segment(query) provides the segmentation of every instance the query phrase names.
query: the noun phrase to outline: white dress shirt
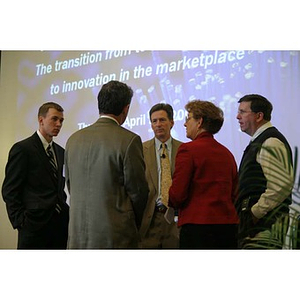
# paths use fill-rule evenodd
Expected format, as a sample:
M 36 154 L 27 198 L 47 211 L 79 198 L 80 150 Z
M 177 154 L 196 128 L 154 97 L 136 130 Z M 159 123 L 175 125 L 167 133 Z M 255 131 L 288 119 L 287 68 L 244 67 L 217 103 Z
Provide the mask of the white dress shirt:
M 46 150 L 50 144 L 53 155 L 56 165 L 57 167 L 57 162 L 55 152 L 53 148 L 53 144 L 52 146 L 53 141 L 52 140 L 49 144 L 48 142 L 44 137 L 38 129 L 37 132 L 37 133 L 39 137 L 40 138 L 46 153 L 48 155 Z

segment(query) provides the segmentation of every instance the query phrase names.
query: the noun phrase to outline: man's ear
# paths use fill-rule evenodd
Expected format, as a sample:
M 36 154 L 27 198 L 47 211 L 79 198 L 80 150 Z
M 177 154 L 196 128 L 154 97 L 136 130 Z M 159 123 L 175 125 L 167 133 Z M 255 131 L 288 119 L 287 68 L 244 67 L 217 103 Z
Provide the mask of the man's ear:
M 171 130 L 173 128 L 174 124 L 174 120 L 171 120 Z
M 129 108 L 130 105 L 128 105 L 130 104 L 126 105 L 123 109 L 121 113 L 118 117 L 119 119 L 119 123 L 122 124 L 124 123 L 126 119 L 128 114 Z
M 257 121 L 259 121 L 259 122 L 263 120 L 264 118 L 264 113 L 262 112 L 258 112 L 256 113 L 257 117 Z
M 130 105 L 129 104 L 125 106 L 122 112 L 123 114 L 127 115 L 129 110 Z
M 42 116 L 38 116 L 38 122 L 41 127 L 43 121 L 43 117 Z

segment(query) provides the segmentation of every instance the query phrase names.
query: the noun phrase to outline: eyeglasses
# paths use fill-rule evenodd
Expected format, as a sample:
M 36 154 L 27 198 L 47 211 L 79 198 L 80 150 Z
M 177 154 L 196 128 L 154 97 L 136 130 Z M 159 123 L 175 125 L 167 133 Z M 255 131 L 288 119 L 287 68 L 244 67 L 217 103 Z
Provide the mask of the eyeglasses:
M 238 114 L 242 115 L 247 113 L 251 113 L 254 111 L 252 111 L 238 110 Z

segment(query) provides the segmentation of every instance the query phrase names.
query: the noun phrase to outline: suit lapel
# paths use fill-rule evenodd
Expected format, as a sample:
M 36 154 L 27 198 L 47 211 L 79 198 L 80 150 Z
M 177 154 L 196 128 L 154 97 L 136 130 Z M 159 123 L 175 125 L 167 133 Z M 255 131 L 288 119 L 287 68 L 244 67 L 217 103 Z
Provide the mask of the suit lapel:
M 171 169 L 172 175 L 173 175 L 175 168 L 175 162 L 178 149 L 181 144 L 182 143 L 178 141 L 173 138 L 172 141 L 172 150 L 171 165 Z
M 55 154 L 57 162 L 58 169 L 59 173 L 61 173 L 60 171 L 64 163 L 63 160 L 63 156 L 62 156 L 60 151 L 59 150 L 58 146 L 54 141 L 52 145 L 55 153 Z
M 149 173 L 154 186 L 157 188 L 158 188 L 158 183 L 157 164 L 157 160 L 156 156 L 155 143 L 153 138 L 152 140 L 150 140 L 148 145 L 145 148 L 145 157 L 146 163 L 149 168 Z

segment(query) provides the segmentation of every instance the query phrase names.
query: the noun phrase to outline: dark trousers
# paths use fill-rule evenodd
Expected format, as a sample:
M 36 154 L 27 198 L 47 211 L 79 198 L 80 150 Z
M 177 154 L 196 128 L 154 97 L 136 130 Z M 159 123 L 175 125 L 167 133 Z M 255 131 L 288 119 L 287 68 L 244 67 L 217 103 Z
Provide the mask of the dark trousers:
M 186 224 L 182 226 L 180 232 L 180 249 L 237 249 L 237 224 Z
M 48 216 L 50 213 L 50 218 L 45 225 L 37 229 L 32 225 L 25 224 L 22 228 L 18 229 L 18 249 L 66 249 L 67 245 L 68 233 L 69 213 L 69 209 L 66 205 L 59 214 L 54 208 L 52 211 L 46 211 L 40 212 Z

